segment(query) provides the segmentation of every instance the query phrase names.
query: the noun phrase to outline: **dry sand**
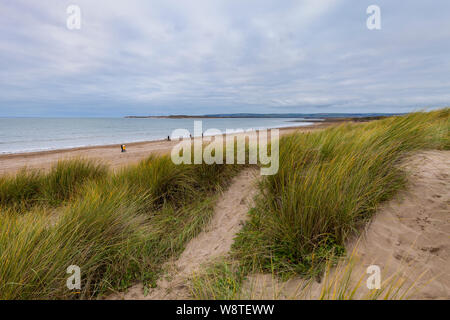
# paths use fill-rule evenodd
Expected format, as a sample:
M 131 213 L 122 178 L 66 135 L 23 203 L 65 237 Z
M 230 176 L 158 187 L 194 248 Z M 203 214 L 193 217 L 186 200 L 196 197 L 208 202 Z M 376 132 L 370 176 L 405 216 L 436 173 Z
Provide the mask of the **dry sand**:
M 57 150 L 27 153 L 11 154 L 0 155 L 0 174 L 10 173 L 14 173 L 25 167 L 32 169 L 48 169 L 59 160 L 74 158 L 92 159 L 108 165 L 114 169 L 119 168 L 128 164 L 135 163 L 147 157 L 151 154 L 162 154 L 169 153 L 173 147 L 179 142 L 177 141 L 164 141 L 156 141 L 133 143 L 126 144 L 127 152 L 123 153 L 120 152 L 120 145 L 112 145 L 76 148 L 64 150 Z M 332 124 L 330 123 L 325 123 L 308 126 L 284 128 L 280 128 L 280 135 L 283 135 L 295 132 L 307 132 L 323 128 Z
M 416 155 L 407 160 L 404 165 L 405 169 L 410 173 L 408 189 L 401 193 L 393 200 L 383 205 L 367 229 L 363 238 L 358 245 L 358 253 L 361 258 L 361 263 L 365 267 L 371 264 L 379 265 L 385 277 L 398 270 L 405 269 L 406 284 L 415 281 L 417 286 L 422 287 L 418 292 L 413 294 L 411 298 L 424 299 L 450 299 L 450 151 L 428 151 Z M 419 279 L 423 272 L 427 273 Z
M 367 275 L 366 270 L 369 265 L 377 265 L 381 268 L 382 282 L 398 274 L 402 274 L 401 281 L 405 281 L 402 289 L 407 290 L 414 283 L 413 289 L 408 292 L 406 298 L 417 299 L 450 299 L 450 151 L 427 151 L 415 155 L 405 161 L 403 166 L 409 175 L 409 181 L 407 189 L 401 192 L 392 200 L 380 206 L 372 221 L 366 228 L 361 238 L 348 244 L 347 248 L 349 252 L 356 252 L 353 258 L 355 264 L 350 281 L 354 284 L 363 278 L 363 284 L 357 292 L 355 298 L 365 298 L 369 292 L 366 285 Z M 248 279 L 244 286 L 243 297 L 255 299 L 318 299 L 322 285 L 314 281 L 306 292 L 302 289 L 306 284 L 305 279 L 295 278 L 284 283 L 266 274 L 255 274 Z M 331 271 L 331 277 L 335 276 L 337 272 Z

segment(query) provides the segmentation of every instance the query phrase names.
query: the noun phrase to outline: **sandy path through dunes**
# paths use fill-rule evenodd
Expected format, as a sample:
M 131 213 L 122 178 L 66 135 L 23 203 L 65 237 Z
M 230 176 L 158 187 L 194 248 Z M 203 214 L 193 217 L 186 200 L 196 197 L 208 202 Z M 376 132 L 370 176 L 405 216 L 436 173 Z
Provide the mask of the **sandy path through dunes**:
M 186 284 L 187 279 L 203 265 L 219 257 L 226 255 L 230 249 L 235 236 L 240 229 L 247 218 L 247 214 L 256 190 L 255 185 L 259 172 L 256 168 L 249 168 L 243 170 L 238 176 L 234 178 L 230 186 L 221 196 L 216 205 L 213 217 L 206 229 L 188 243 L 184 251 L 179 258 L 173 263 L 169 263 L 166 267 L 168 274 L 159 280 L 155 289 L 151 289 L 145 297 L 142 283 L 131 287 L 125 294 L 115 294 L 107 298 L 110 299 L 189 299 L 190 297 L 188 288 Z

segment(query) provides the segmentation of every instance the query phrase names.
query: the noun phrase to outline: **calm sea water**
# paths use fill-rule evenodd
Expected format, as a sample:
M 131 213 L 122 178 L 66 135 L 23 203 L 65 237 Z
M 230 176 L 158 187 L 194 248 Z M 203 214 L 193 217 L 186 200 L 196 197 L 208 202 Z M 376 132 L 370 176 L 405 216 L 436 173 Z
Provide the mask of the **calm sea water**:
M 180 128 L 189 130 L 194 136 L 194 119 L 139 119 L 117 118 L 0 118 L 0 153 L 15 153 L 89 146 L 116 144 L 164 139 L 176 129 Z M 252 129 L 279 128 L 283 127 L 308 125 L 310 123 L 291 122 L 295 119 L 247 119 L 201 119 L 204 132 L 211 127 L 225 132 L 225 129 L 241 129 L 245 130 Z

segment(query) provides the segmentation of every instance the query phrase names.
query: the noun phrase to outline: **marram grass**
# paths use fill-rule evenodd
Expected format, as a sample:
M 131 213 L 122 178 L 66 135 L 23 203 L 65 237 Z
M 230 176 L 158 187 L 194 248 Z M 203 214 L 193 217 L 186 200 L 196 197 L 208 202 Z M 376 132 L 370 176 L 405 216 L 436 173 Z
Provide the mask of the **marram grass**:
M 36 204 L 51 205 L 56 206 L 67 200 L 76 194 L 84 183 L 91 180 L 98 181 L 106 177 L 107 173 L 107 168 L 103 165 L 87 160 L 75 159 L 60 161 L 52 167 L 49 172 L 44 172 L 36 170 L 29 170 L 23 169 L 15 175 L 4 176 L 0 177 L 0 206 L 16 206 L 16 208 L 27 209 Z
M 217 192 L 221 190 L 239 170 L 238 166 L 217 166 L 213 167 L 174 165 L 168 156 L 152 157 L 113 174 L 104 167 L 80 160 L 59 163 L 47 173 L 22 171 L 17 176 L 1 178 L 0 187 L 0 299 L 83 299 L 99 297 L 112 291 L 124 290 L 137 281 L 143 281 L 145 286 L 154 286 L 164 263 L 182 252 L 185 244 L 199 233 L 212 215 Z M 69 276 L 66 272 L 69 265 L 77 265 L 81 269 L 82 289 L 75 293 L 66 287 L 66 281 Z
M 449 108 L 426 113 L 421 112 L 362 124 L 346 124 L 307 134 L 298 134 L 285 137 L 280 141 L 280 167 L 278 173 L 263 180 L 259 188 L 260 192 L 254 209 L 250 211 L 251 219 L 244 227 L 234 244 L 233 257 L 242 262 L 243 267 L 249 270 L 260 269 L 267 272 L 275 270 L 277 274 L 286 277 L 296 274 L 314 276 L 321 274 L 327 260 L 334 256 L 343 254 L 346 239 L 370 218 L 381 202 L 390 198 L 398 190 L 405 185 L 405 173 L 398 167 L 402 160 L 412 152 L 423 149 L 449 149 Z
M 145 286 L 154 286 L 164 263 L 182 252 L 186 243 L 200 232 L 211 216 L 217 194 L 243 166 L 229 165 L 174 165 L 167 156 L 153 157 L 114 173 L 104 166 L 85 160 L 75 160 L 60 162 L 48 172 L 23 170 L 14 176 L 0 177 L 0 299 L 63 299 L 96 298 L 113 291 L 124 290 L 136 281 L 143 281 Z M 295 274 L 318 275 L 333 255 L 343 253 L 345 239 L 368 219 L 380 202 L 390 198 L 404 183 L 404 174 L 397 166 L 404 157 L 417 149 L 436 148 L 449 149 L 449 109 L 427 113 L 419 113 L 363 124 L 348 124 L 308 134 L 298 134 L 283 138 L 280 144 L 280 169 L 278 173 L 263 180 L 260 186 L 260 193 L 250 219 L 237 239 L 232 255 L 240 264 L 238 277 L 230 282 L 220 282 L 220 286 L 236 292 L 244 276 L 253 270 L 268 271 L 278 276 Z M 82 289 L 76 295 L 66 288 L 67 268 L 70 264 L 81 267 Z M 233 270 L 224 268 L 224 274 L 233 274 Z

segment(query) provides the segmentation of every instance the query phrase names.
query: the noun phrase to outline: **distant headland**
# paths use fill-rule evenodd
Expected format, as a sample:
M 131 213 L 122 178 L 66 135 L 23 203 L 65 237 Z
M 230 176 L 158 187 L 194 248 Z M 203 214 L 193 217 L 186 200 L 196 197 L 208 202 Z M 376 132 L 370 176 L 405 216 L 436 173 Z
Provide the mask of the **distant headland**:
M 394 114 L 395 113 L 288 113 L 282 114 L 272 113 L 268 114 L 248 113 L 233 113 L 231 114 L 217 114 L 195 115 L 157 115 L 141 116 L 135 115 L 125 116 L 125 118 L 140 118 L 163 119 L 184 119 L 227 118 L 298 118 L 307 119 L 310 121 L 314 119 L 322 120 L 352 120 L 350 119 L 359 120 L 372 120 L 397 115 L 403 115 L 398 113 Z

